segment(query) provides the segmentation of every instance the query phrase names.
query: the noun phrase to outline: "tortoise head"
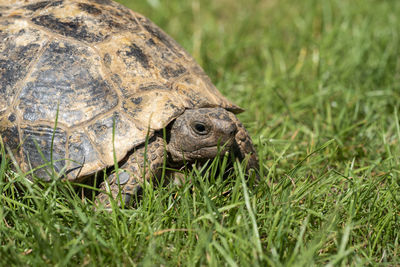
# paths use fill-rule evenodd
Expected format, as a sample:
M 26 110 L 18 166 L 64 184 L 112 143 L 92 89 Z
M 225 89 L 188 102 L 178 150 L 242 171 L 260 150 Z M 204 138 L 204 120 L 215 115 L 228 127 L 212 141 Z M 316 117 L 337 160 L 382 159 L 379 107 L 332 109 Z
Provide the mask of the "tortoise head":
M 173 122 L 170 133 L 170 137 L 167 149 L 171 156 L 173 162 L 191 161 L 214 158 L 219 153 L 223 153 L 233 149 L 241 161 L 248 155 L 250 155 L 248 167 L 253 168 L 257 168 L 258 160 L 255 154 L 255 149 L 247 132 L 234 114 L 222 108 L 200 108 L 198 109 L 188 109 Z

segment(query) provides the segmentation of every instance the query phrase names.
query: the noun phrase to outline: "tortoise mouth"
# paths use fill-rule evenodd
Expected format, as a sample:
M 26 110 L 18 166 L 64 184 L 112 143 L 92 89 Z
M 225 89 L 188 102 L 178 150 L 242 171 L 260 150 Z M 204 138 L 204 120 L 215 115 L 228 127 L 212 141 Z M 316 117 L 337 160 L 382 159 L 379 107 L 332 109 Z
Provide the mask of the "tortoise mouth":
M 201 147 L 193 149 L 189 151 L 185 151 L 177 149 L 169 146 L 168 150 L 171 156 L 172 161 L 176 163 L 180 162 L 184 162 L 186 161 L 193 162 L 197 160 L 205 160 L 212 159 L 219 155 L 222 155 L 232 149 L 234 142 L 234 138 L 230 138 L 225 141 L 223 145 L 217 144 L 201 146 Z

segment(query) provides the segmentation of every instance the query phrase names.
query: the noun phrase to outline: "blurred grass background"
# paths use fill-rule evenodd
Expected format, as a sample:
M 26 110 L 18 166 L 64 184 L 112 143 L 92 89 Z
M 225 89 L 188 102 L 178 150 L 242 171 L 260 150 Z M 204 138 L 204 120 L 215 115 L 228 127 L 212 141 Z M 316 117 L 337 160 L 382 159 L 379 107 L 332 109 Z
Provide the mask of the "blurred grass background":
M 247 110 L 238 117 L 243 121 L 253 138 L 260 156 L 262 177 L 259 186 L 244 183 L 242 170 L 237 164 L 230 180 L 225 181 L 213 175 L 213 169 L 187 174 L 192 179 L 179 188 L 173 185 L 153 189 L 147 187 L 143 199 L 136 209 L 115 210 L 111 213 L 94 212 L 89 204 L 81 200 L 64 184 L 54 182 L 43 189 L 32 187 L 23 194 L 18 194 L 15 185 L 25 181 L 14 178 L 3 162 L 0 172 L 0 188 L 2 192 L 0 212 L 0 262 L 17 265 L 101 265 L 226 266 L 300 266 L 323 265 L 331 266 L 364 265 L 399 266 L 400 210 L 400 146 L 399 108 L 400 98 L 400 2 L 393 0 L 301 0 L 255 0 L 129 1 L 119 2 L 148 17 L 180 43 L 201 65 L 224 95 Z

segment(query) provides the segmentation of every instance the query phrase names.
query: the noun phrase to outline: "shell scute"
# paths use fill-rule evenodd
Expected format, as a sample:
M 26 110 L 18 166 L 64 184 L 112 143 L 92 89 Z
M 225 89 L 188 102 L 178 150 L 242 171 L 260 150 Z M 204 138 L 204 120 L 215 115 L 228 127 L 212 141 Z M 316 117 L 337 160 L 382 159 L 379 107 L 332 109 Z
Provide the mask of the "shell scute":
M 170 91 L 151 90 L 138 93 L 131 97 L 122 101 L 122 110 L 146 129 L 158 130 L 164 127 L 172 120 L 181 114 L 182 114 L 185 108 L 179 97 Z
M 7 16 L 15 18 L 22 18 L 22 17 L 26 18 L 32 16 L 37 10 L 44 9 L 50 5 L 55 5 L 60 1 L 37 0 L 31 0 L 27 1 L 23 0 L 0 0 L 0 17 L 5 17 Z
M 95 2 L 91 1 L 64 1 L 58 5 L 48 5 L 43 11 L 39 9 L 31 19 L 35 24 L 43 27 L 55 33 L 89 43 L 102 42 L 111 35 L 125 30 L 136 31 L 140 28 L 135 20 L 133 15 L 126 11 L 123 16 L 120 9 L 112 5 L 99 5 Z M 35 4 L 39 5 L 40 2 Z
M 0 119 L 0 127 L 1 139 L 2 137 L 4 143 L 6 143 L 11 150 L 18 153 L 17 150 L 19 146 L 20 142 L 18 127 L 15 123 L 16 118 L 15 114 L 11 114 L 6 117 L 4 117 Z
M 32 11 L 37 11 L 37 10 L 45 8 L 50 2 L 51 4 L 51 1 L 42 1 L 38 2 L 35 3 L 29 4 L 22 6 L 23 9 L 26 9 Z
M 100 15 L 102 12 L 102 10 L 93 5 L 86 3 L 78 3 L 78 7 L 83 11 L 89 13 L 87 14 L 96 15 Z
M 148 41 L 153 38 L 147 33 L 126 33 L 114 36 L 107 42 L 95 45 L 102 55 L 102 57 L 105 62 L 104 66 L 110 71 L 112 77 L 116 78 L 117 85 L 126 98 L 140 91 L 139 87 L 143 88 L 145 84 L 152 84 L 156 83 L 165 88 L 171 87 L 174 80 L 183 75 L 188 70 L 184 67 L 185 63 L 185 59 L 179 54 L 174 53 L 169 47 L 158 41 L 154 41 L 154 45 L 148 45 Z
M 34 61 L 37 54 L 43 45 L 47 40 L 43 33 L 34 29 L 30 29 L 25 21 L 19 20 L 15 20 L 11 21 L 0 21 L 0 48 L 0 115 L 7 109 L 10 103 L 12 103 L 18 90 L 15 88 L 16 84 L 25 78 L 29 70 L 29 66 L 33 60 Z
M 181 78 L 173 84 L 173 90 L 176 92 L 186 108 L 209 107 L 221 107 L 225 108 L 234 112 L 238 112 L 242 111 L 240 107 L 235 106 L 217 91 L 215 93 L 215 88 L 208 80 L 203 77 L 192 74 L 193 75 L 186 75 Z
M 53 129 L 53 127 L 45 125 L 25 125 L 21 127 L 23 143 L 22 142 L 23 160 L 22 169 L 25 171 L 29 171 L 33 167 L 37 167 L 42 166 L 33 173 L 37 176 L 48 180 L 49 176 L 48 173 L 52 173 L 50 162 L 53 162 L 54 169 L 57 173 L 60 172 L 65 165 L 66 149 L 65 151 L 66 139 L 66 134 L 64 130 L 60 128 Z
M 126 155 L 131 148 L 145 140 L 147 132 L 144 128 L 135 124 L 128 118 L 119 112 L 116 112 L 105 118 L 100 119 L 87 127 L 87 131 L 91 140 L 101 154 L 102 161 L 106 163 L 106 167 L 114 164 L 114 151 L 118 161 Z
M 120 56 L 124 58 L 123 59 L 126 65 L 129 66 L 129 64 L 127 61 L 128 58 L 132 58 L 135 61 L 140 63 L 144 69 L 150 68 L 149 67 L 149 60 L 147 56 L 142 50 L 140 47 L 139 47 L 134 43 L 133 43 L 127 47 L 129 49 L 126 51 L 119 51 Z
M 191 59 L 191 56 L 173 39 L 163 31 L 160 28 L 147 18 L 141 15 L 136 13 L 136 18 L 142 27 L 149 33 L 152 38 L 148 40 L 155 42 L 156 41 L 163 43 L 166 47 L 167 47 L 173 51 L 173 53 L 180 55 L 182 57 L 186 57 L 187 59 Z
M 96 115 L 105 113 L 116 106 L 118 102 L 118 97 L 107 81 L 102 78 L 100 69 L 101 67 L 100 58 L 97 56 L 88 48 L 60 41 L 53 41 L 44 52 L 38 61 L 20 94 L 18 107 L 25 120 L 33 122 L 39 120 L 50 120 L 56 118 L 57 110 L 59 110 L 59 122 L 70 126 L 82 123 L 93 118 Z
M 73 132 L 68 138 L 68 162 L 67 160 L 68 167 L 66 172 L 69 174 L 70 179 L 74 179 L 78 176 L 84 176 L 93 173 L 93 170 L 98 170 L 103 168 L 107 166 L 101 161 L 101 155 L 97 152 L 86 133 L 81 130 Z

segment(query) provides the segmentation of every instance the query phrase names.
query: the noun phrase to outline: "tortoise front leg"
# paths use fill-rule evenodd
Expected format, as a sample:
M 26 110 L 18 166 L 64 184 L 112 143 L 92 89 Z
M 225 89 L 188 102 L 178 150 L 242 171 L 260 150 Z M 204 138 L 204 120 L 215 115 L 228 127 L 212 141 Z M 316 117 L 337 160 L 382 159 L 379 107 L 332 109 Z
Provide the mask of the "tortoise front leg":
M 232 114 L 231 117 L 232 120 L 236 122 L 237 132 L 235 136 L 235 142 L 236 144 L 235 151 L 240 160 L 248 159 L 247 164 L 247 172 L 251 169 L 255 170 L 259 170 L 259 162 L 256 150 L 250 137 L 247 131 L 241 122 Z
M 121 205 L 120 201 L 122 200 L 125 204 L 125 206 L 130 206 L 133 197 L 141 189 L 141 185 L 153 177 L 160 177 L 164 160 L 165 154 L 164 142 L 162 138 L 157 135 L 149 140 L 148 144 L 139 147 L 130 155 L 125 163 L 119 167 L 119 175 L 117 176 L 115 172 L 108 177 L 107 181 L 102 182 L 101 187 L 102 192 L 96 196 L 96 204 L 102 203 L 107 208 L 111 208 L 109 197 L 110 192 L 114 199 L 116 199 L 118 204 Z

